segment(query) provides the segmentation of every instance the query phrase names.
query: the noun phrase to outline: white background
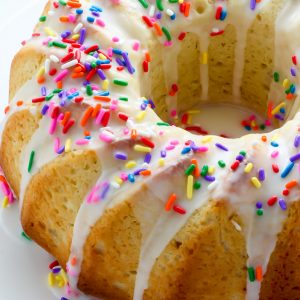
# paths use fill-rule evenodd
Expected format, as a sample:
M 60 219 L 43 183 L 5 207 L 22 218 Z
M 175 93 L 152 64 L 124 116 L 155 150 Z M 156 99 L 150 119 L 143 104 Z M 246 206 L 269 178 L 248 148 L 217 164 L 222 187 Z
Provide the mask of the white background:
M 0 300 L 51 300 L 56 299 L 51 293 L 47 286 L 47 263 L 51 260 L 47 254 L 32 243 L 21 238 L 21 230 L 17 225 L 17 203 L 14 207 L 3 210 L 0 207 Z M 8 97 L 8 83 L 10 63 L 14 55 L 21 46 L 21 41 L 30 37 L 33 27 L 37 22 L 45 4 L 46 0 L 0 0 L 0 85 L 0 119 L 3 119 L 3 109 L 7 105 Z M 2 202 L 2 195 L 0 195 L 0 202 Z

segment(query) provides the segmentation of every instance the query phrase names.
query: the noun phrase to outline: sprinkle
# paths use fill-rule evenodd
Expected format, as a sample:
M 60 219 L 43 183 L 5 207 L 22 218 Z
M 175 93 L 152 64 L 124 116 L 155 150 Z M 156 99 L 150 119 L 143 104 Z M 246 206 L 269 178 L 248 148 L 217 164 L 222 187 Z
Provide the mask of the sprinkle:
M 265 173 L 264 169 L 260 169 L 258 173 L 258 178 L 260 182 L 264 181 L 265 179 Z
M 274 196 L 270 198 L 267 202 L 267 203 L 269 206 L 273 206 L 277 201 L 278 200 L 277 196 Z
M 183 215 L 186 214 L 186 210 L 180 206 L 178 205 L 174 205 L 173 208 L 173 210 L 179 214 Z
M 215 144 L 217 148 L 222 149 L 220 150 L 228 151 L 228 148 L 223 145 L 219 143 L 217 143 Z
M 279 202 L 279 205 L 282 210 L 286 210 L 287 208 L 287 204 L 285 200 L 283 199 L 279 199 L 278 204 Z
M 168 211 L 166 212 L 170 211 L 177 198 L 176 194 L 173 193 L 173 195 L 172 193 L 168 199 L 167 203 L 165 205 L 165 211 Z
M 263 278 L 263 273 L 262 266 L 257 266 L 255 271 L 256 279 L 257 281 L 261 282 Z
M 290 156 L 290 161 L 293 162 L 294 162 L 300 159 L 300 153 L 299 153 L 295 155 L 291 157 Z
M 196 165 L 195 164 L 191 164 L 185 171 L 185 175 L 189 176 L 190 175 L 193 173 L 196 168 Z
M 294 162 L 290 162 L 286 167 L 281 174 L 281 178 L 286 178 L 292 170 L 293 169 L 295 164 Z
M 128 86 L 128 82 L 127 81 L 118 79 L 114 79 L 113 82 L 115 85 L 122 86 Z
M 295 180 L 293 180 L 289 182 L 284 186 L 288 189 L 291 189 L 297 186 L 298 184 L 299 183 Z
M 218 165 L 222 168 L 223 168 L 227 165 L 226 164 L 223 160 L 219 160 L 218 163 Z
M 117 152 L 117 154 L 116 152 L 114 156 L 116 159 L 123 160 L 127 160 L 127 155 L 124 153 Z
M 188 199 L 192 199 L 193 195 L 193 189 L 194 179 L 192 175 L 189 175 L 187 181 L 187 197 Z
M 253 267 L 248 267 L 248 275 L 250 282 L 254 282 L 255 280 L 255 271 Z
M 140 152 L 148 153 L 151 152 L 152 149 L 150 147 L 146 147 L 141 145 L 135 145 L 134 148 L 135 151 Z
M 244 171 L 246 173 L 250 173 L 252 171 L 253 167 L 253 163 L 248 163 L 245 168 Z
M 261 209 L 263 207 L 263 203 L 260 201 L 259 200 L 256 204 L 256 207 L 257 209 Z
M 240 161 L 236 160 L 231 166 L 231 170 L 234 171 L 236 171 L 240 164 Z
M 2 203 L 2 208 L 6 208 L 8 206 L 9 202 L 9 200 L 7 196 L 5 196 Z
M 31 241 L 31 239 L 23 230 L 21 234 L 26 240 Z
M 279 168 L 277 164 L 272 164 L 272 169 L 274 173 L 278 173 L 279 172 Z
M 257 177 L 252 177 L 251 180 L 252 184 L 258 189 L 261 188 L 261 184 Z
M 148 2 L 145 0 L 138 0 L 144 8 L 148 8 L 149 6 Z
M 294 142 L 294 147 L 297 148 L 300 146 L 300 135 L 299 135 L 295 137 Z
M 201 176 L 204 177 L 208 174 L 209 167 L 206 165 L 205 164 L 202 168 L 201 172 Z
M 201 183 L 198 181 L 197 180 L 194 184 L 193 188 L 196 190 L 199 190 L 201 187 Z
M 30 155 L 28 166 L 28 173 L 30 173 L 32 169 L 33 164 L 35 155 L 35 151 L 32 151 Z

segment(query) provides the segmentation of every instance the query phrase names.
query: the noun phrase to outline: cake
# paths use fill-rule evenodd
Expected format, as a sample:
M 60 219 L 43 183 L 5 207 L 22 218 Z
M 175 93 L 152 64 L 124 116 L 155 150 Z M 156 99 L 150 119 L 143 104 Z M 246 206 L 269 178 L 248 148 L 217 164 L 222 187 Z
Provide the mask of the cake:
M 261 0 L 218 1 L 209 0 L 179 1 L 117 0 L 95 1 L 59 0 L 48 3 L 30 40 L 26 42 L 12 63 L 10 85 L 10 100 L 1 140 L 0 162 L 8 182 L 20 203 L 22 225 L 27 235 L 55 257 L 68 274 L 67 296 L 72 299 L 81 293 L 105 299 L 189 299 L 300 299 L 300 239 L 299 168 L 300 124 L 298 86 L 299 23 L 300 1 L 276 0 Z M 276 129 L 270 133 L 246 135 L 235 140 L 211 135 L 195 135 L 177 126 L 200 103 L 231 103 L 249 108 L 267 117 L 266 124 L 272 124 Z

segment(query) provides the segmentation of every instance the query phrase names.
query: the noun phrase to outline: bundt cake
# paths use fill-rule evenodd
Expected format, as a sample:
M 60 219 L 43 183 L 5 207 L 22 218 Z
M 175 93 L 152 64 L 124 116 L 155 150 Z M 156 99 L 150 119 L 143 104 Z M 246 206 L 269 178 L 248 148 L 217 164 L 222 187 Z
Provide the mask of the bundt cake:
M 57 0 L 48 3 L 30 40 L 26 41 L 12 63 L 10 85 L 10 101 L 1 140 L 0 162 L 8 182 L 20 202 L 22 226 L 27 235 L 55 257 L 68 274 L 66 297 L 73 300 L 81 293 L 104 299 L 118 300 L 129 299 L 194 300 L 243 299 L 300 299 L 300 220 L 299 169 L 300 123 L 298 89 L 298 58 L 300 46 L 300 0 L 294 0 L 90 0 Z M 266 117 L 268 123 L 277 129 L 269 133 L 246 135 L 235 140 L 211 135 L 195 135 L 179 127 L 179 120 L 200 104 L 230 103 L 248 108 Z

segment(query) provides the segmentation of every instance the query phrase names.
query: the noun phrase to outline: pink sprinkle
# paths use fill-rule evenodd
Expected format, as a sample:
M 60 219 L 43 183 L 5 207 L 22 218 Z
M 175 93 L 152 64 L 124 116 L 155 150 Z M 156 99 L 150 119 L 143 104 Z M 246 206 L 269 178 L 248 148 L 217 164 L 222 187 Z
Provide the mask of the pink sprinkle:
M 165 148 L 167 149 L 165 150 L 170 151 L 175 149 L 175 146 L 174 145 L 170 145 Z
M 175 109 L 171 111 L 171 117 L 173 117 L 173 118 L 177 116 L 177 110 Z
M 76 19 L 74 15 L 71 14 L 67 17 L 69 18 L 69 22 L 72 23 L 76 21 Z
M 101 140 L 107 143 L 112 143 L 114 140 L 114 136 L 111 134 L 107 132 L 102 132 L 102 134 L 101 132 L 99 136 L 100 140 Z
M 84 145 L 85 145 L 89 143 L 90 142 L 86 139 L 78 139 L 75 143 L 77 145 L 81 145 L 79 146 Z
M 164 41 L 164 46 L 167 47 L 171 47 L 173 44 L 173 42 L 171 41 L 166 41 L 165 43 Z
M 112 41 L 116 43 L 119 42 L 120 39 L 118 37 L 114 37 L 113 36 Z
M 271 157 L 274 158 L 275 158 L 279 155 L 279 151 L 275 150 L 277 151 L 274 151 L 271 153 Z
M 271 126 L 271 121 L 267 119 L 265 122 L 266 127 L 267 126 Z
M 208 147 L 202 146 L 198 148 L 197 151 L 198 152 L 203 153 L 201 152 L 206 152 L 210 149 Z
M 54 145 L 54 151 L 56 154 L 60 146 L 60 140 L 57 136 L 57 138 L 55 138 Z
M 48 45 L 48 44 L 51 40 L 50 36 L 49 38 L 45 39 L 42 43 L 44 45 Z
M 251 115 L 249 118 L 250 121 L 256 120 L 256 116 L 255 115 Z
M 102 119 L 106 111 L 103 109 L 101 109 L 95 121 L 96 126 L 97 125 L 100 125 Z
M 137 41 L 135 43 L 134 41 L 133 48 L 134 51 L 138 51 L 140 47 L 140 43 Z
M 11 191 L 8 196 L 9 204 L 12 204 L 14 201 L 13 193 Z
M 96 21 L 96 24 L 100 26 L 101 27 L 105 27 L 105 22 L 102 20 L 98 18 Z
M 120 0 L 111 0 L 111 3 L 116 5 L 120 4 Z
M 130 131 L 129 129 L 125 127 L 123 130 L 124 135 L 128 135 Z
M 7 196 L 9 195 L 9 188 L 7 184 L 3 182 L 1 182 L 1 188 L 4 195 Z
M 49 130 L 49 134 L 52 135 L 54 134 L 57 124 L 57 119 L 52 119 Z
M 111 57 L 113 56 L 113 49 L 112 48 L 108 48 L 107 51 L 108 56 Z
M 163 130 L 162 132 L 161 130 L 159 133 L 159 136 L 163 136 L 164 134 Z
M 69 71 L 69 70 L 66 69 L 62 71 L 55 77 L 54 81 L 57 82 L 61 81 L 68 75 Z
M 60 114 L 58 117 L 58 121 L 62 121 L 64 117 L 64 115 L 65 114 L 61 113 Z
M 179 141 L 178 140 L 174 140 L 170 142 L 170 144 L 175 146 L 179 144 Z

